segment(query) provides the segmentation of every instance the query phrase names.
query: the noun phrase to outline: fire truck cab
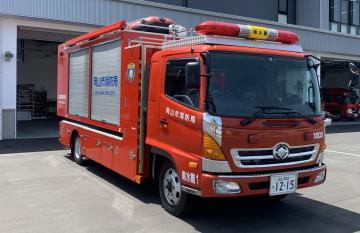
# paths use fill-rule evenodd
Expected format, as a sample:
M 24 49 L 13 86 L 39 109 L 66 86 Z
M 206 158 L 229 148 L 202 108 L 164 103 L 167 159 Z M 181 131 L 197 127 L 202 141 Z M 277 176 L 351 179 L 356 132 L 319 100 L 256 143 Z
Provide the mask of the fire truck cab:
M 65 146 L 70 148 L 76 162 L 81 164 L 87 157 L 138 183 L 142 183 L 146 178 L 153 178 L 158 186 L 163 207 L 172 214 L 178 216 L 188 207 L 191 195 L 206 197 L 235 197 L 259 195 L 281 198 L 298 189 L 323 184 L 326 176 L 326 166 L 323 162 L 325 147 L 324 118 L 322 114 L 319 85 L 314 61 L 304 54 L 295 33 L 261 27 L 210 21 L 195 26 L 195 36 L 183 37 L 183 28 L 178 26 L 162 27 L 145 23 L 154 19 L 150 17 L 142 20 L 134 27 L 122 21 L 71 40 L 59 46 L 58 57 L 58 115 L 63 118 L 60 124 L 59 140 Z M 155 18 L 165 23 L 170 19 Z

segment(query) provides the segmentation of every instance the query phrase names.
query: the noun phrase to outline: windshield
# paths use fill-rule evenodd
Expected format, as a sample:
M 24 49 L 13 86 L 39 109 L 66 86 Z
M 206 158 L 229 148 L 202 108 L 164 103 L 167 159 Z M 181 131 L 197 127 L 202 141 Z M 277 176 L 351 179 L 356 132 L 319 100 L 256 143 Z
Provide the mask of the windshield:
M 278 107 L 286 108 L 306 116 L 321 115 L 321 109 L 319 87 L 315 70 L 308 67 L 308 60 L 305 58 L 294 58 L 275 56 L 219 52 L 210 52 L 208 87 L 206 100 L 207 104 L 207 111 L 211 114 L 220 116 L 235 117 L 249 117 L 257 111 L 257 106 Z
M 343 95 L 335 95 L 334 98 L 335 103 L 340 104 L 349 104 L 350 102 L 350 100 L 349 96 Z

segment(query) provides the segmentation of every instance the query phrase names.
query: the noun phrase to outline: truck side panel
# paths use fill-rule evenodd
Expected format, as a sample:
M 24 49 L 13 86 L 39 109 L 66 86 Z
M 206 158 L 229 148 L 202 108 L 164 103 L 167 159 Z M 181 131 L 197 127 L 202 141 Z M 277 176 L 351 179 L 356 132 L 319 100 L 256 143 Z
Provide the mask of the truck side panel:
M 94 91 L 98 91 L 98 94 L 112 94 L 107 89 L 110 84 L 107 82 L 97 83 L 101 77 L 109 77 L 113 72 L 108 72 L 109 68 L 102 71 L 98 66 L 98 71 L 94 73 L 94 56 L 92 52 L 98 43 L 102 44 L 107 41 L 104 39 L 81 45 L 81 48 L 75 49 L 65 50 L 63 45 L 59 45 L 58 76 L 58 99 L 63 100 L 58 102 L 58 115 L 64 118 L 60 125 L 60 134 L 59 139 L 62 144 L 67 147 L 71 146 L 72 135 L 76 132 L 80 136 L 82 154 L 91 159 L 132 180 L 136 181 L 138 162 L 138 132 L 139 98 L 139 89 L 140 67 L 139 63 L 140 57 L 140 49 L 136 48 L 126 49 L 128 36 L 121 34 L 121 52 L 121 60 L 118 65 L 120 71 L 118 89 L 119 87 L 119 94 L 115 95 L 118 100 L 118 109 L 120 117 L 117 124 L 103 122 L 96 120 L 92 117 L 94 108 L 102 104 L 103 106 L 108 105 L 112 101 L 99 102 L 93 101 Z M 69 54 L 80 49 L 86 49 L 90 47 L 89 71 L 88 83 L 89 81 L 89 113 L 87 117 L 79 117 L 68 112 L 69 76 Z M 96 114 L 116 113 L 113 108 L 107 112 L 102 110 Z M 107 40 L 113 40 L 119 37 L 113 36 Z
M 115 135 L 100 131 L 94 128 L 70 121 L 63 120 L 60 125 L 61 133 L 59 137 L 60 142 L 64 145 L 70 147 L 71 143 L 71 136 L 76 133 L 80 137 L 81 143 L 81 153 L 87 157 L 126 177 L 135 181 L 137 160 L 136 151 L 125 146 L 125 140 L 121 137 Z M 136 137 L 136 135 L 131 135 L 130 133 L 129 137 Z

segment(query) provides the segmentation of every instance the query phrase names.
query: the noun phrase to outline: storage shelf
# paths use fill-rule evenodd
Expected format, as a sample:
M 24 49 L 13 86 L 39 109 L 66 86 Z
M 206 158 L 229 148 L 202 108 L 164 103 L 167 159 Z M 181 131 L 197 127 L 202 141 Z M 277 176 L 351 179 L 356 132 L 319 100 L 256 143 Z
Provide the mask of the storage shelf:
M 29 118 L 31 119 L 22 119 L 25 120 L 31 120 L 32 116 L 33 116 L 34 106 L 34 93 L 35 85 L 29 84 L 25 84 L 27 85 L 18 85 L 17 88 L 17 110 L 20 111 L 24 112 L 28 112 L 32 113 L 27 116 L 25 114 L 24 117 Z
M 35 85 L 31 84 L 27 84 L 25 85 L 18 85 L 17 88 L 17 110 L 19 111 L 23 111 L 30 112 L 31 114 L 31 118 L 34 119 L 47 119 L 47 112 L 48 106 L 47 95 L 47 91 L 43 91 L 35 90 Z

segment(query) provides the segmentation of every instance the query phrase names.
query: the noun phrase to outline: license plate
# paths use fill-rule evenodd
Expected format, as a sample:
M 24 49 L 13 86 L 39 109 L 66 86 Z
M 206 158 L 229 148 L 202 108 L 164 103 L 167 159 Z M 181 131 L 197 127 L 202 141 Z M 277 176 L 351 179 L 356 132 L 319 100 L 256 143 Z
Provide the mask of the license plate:
M 286 194 L 296 192 L 297 184 L 297 174 L 285 174 L 281 175 L 274 175 L 270 177 L 270 188 L 269 195 L 272 196 Z

